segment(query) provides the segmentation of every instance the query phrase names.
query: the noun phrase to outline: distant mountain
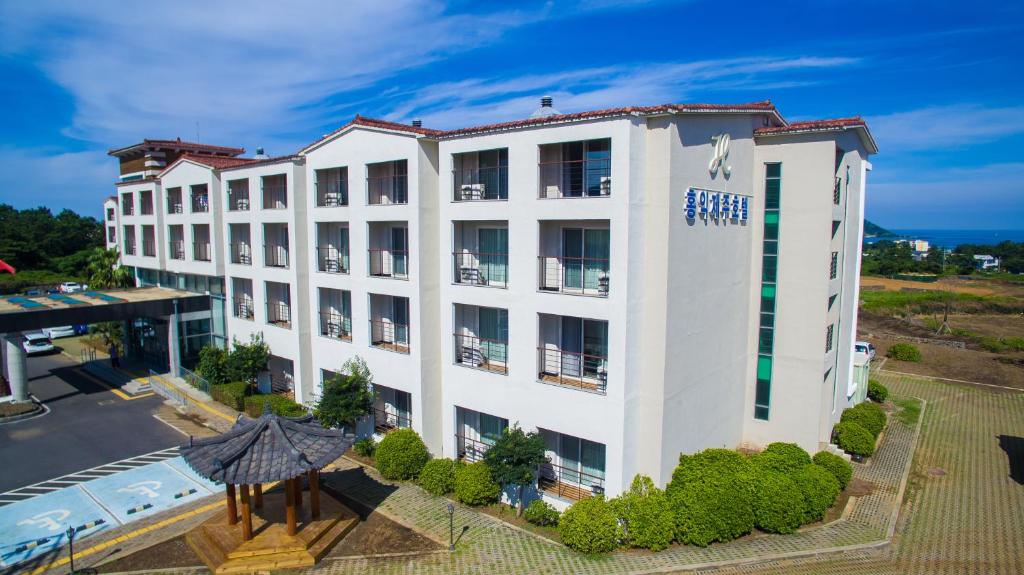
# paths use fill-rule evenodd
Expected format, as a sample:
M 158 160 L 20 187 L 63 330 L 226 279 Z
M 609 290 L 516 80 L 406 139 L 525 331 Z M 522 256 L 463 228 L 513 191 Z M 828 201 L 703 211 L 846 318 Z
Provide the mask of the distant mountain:
M 892 232 L 865 219 L 864 226 L 864 233 L 866 237 L 894 237 L 897 235 Z

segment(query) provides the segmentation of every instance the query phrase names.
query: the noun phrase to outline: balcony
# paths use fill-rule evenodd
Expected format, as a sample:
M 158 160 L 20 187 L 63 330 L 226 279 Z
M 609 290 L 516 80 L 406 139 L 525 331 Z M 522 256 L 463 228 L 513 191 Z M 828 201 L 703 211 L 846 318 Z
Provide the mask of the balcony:
M 273 325 L 287 329 L 291 329 L 290 303 L 286 301 L 269 301 L 266 303 L 267 323 Z
M 385 321 L 370 320 L 369 325 L 371 340 L 371 346 L 377 348 L 404 354 L 410 354 L 409 339 L 409 328 L 408 324 L 402 324 Z
M 181 240 L 173 240 L 169 242 L 169 250 L 168 254 L 170 259 L 175 260 L 185 260 L 184 242 Z
M 408 279 L 408 252 L 404 250 L 376 249 L 368 249 L 369 274 L 374 277 L 397 279 Z
M 136 249 L 134 239 L 130 240 L 126 239 L 124 249 L 125 255 L 136 255 Z
M 193 242 L 193 259 L 196 261 L 203 261 L 207 262 L 211 261 L 211 246 L 209 242 Z
M 606 227 L 575 227 L 578 222 L 541 222 L 541 233 L 540 244 L 542 250 L 549 250 L 550 255 L 538 255 L 538 290 L 547 292 L 604 297 L 609 296 L 610 280 L 610 230 Z
M 411 428 L 411 417 L 407 414 L 399 413 L 385 409 L 373 407 L 374 421 L 374 429 L 376 433 L 383 435 L 396 429 L 405 428 Z
M 484 455 L 491 446 L 491 443 L 487 443 L 478 439 L 474 439 L 460 434 L 456 434 L 457 459 L 467 463 L 472 463 L 483 460 Z
M 399 161 L 387 162 L 367 165 L 367 205 L 408 204 L 408 188 L 407 163 L 404 159 Z
M 577 142 L 544 145 L 540 146 L 539 181 L 539 197 L 543 199 L 559 198 L 608 197 L 611 193 L 611 139 L 602 139 Z
M 288 205 L 287 194 L 287 181 L 285 175 L 276 175 L 262 177 L 262 208 L 266 210 L 287 209 Z
M 316 207 L 340 207 L 348 205 L 348 176 L 347 167 L 319 170 L 315 170 L 316 180 L 314 185 L 316 202 Z
M 230 261 L 232 264 L 247 265 L 252 265 L 251 252 L 251 246 L 246 243 L 236 243 L 238 242 L 230 244 Z
M 271 244 L 264 244 L 264 267 L 289 268 L 289 253 L 287 245 Z
M 347 223 L 335 222 L 318 222 L 316 226 L 317 256 L 317 270 L 325 273 L 349 273 L 349 231 Z
M 254 319 L 254 304 L 251 297 L 233 298 L 233 316 L 237 318 L 252 320 Z
M 191 198 L 191 213 L 205 213 L 209 212 L 209 198 L 207 193 L 203 193 L 201 194 L 193 194 Z
M 122 215 L 129 216 L 134 215 L 134 206 L 132 201 L 129 199 L 122 202 Z
M 385 434 L 395 429 L 404 428 L 411 428 L 412 424 L 411 415 L 411 394 L 406 392 L 380 385 L 375 383 L 374 388 L 376 397 L 373 407 L 373 411 L 375 432 L 379 434 Z
M 319 313 L 320 325 L 320 335 L 326 337 L 338 339 L 346 341 L 352 341 L 352 333 L 351 318 L 343 316 L 339 313 L 331 311 L 322 311 Z
M 554 497 L 576 501 L 595 495 L 604 493 L 604 476 L 594 473 L 590 473 L 573 468 L 552 463 L 544 463 L 539 467 L 538 486 L 540 490 Z
M 508 427 L 508 419 L 456 406 L 456 443 L 457 459 L 470 463 L 481 460 L 486 452 L 501 436 Z
M 453 229 L 454 244 L 453 259 L 453 283 L 467 285 L 506 288 L 508 284 L 508 230 L 506 221 L 454 222 Z
M 605 492 L 605 445 L 584 439 L 540 428 L 540 432 L 544 439 L 548 462 L 540 464 L 538 471 L 538 487 L 547 494 L 558 498 L 576 501 Z
M 142 243 L 142 255 L 145 257 L 156 257 L 156 252 L 155 241 L 149 240 L 144 240 Z
M 248 179 L 242 179 L 238 180 L 233 180 L 228 182 L 227 199 L 228 197 L 227 206 L 228 211 L 248 211 L 250 208 L 250 199 Z
M 538 378 L 541 382 L 564 386 L 601 394 L 606 394 L 608 374 L 608 322 L 601 320 L 594 320 L 575 317 L 540 314 L 540 343 L 537 348 L 538 360 Z
M 153 215 L 154 211 L 154 207 L 153 203 L 152 192 L 142 192 L 140 195 L 140 215 Z
M 319 246 L 316 248 L 318 265 L 318 271 L 326 273 L 347 274 L 350 272 L 347 250 L 344 252 L 333 246 Z
M 454 364 L 501 374 L 508 374 L 508 312 L 504 309 L 469 305 L 455 304 L 453 317 L 455 328 L 453 335 L 454 343 Z

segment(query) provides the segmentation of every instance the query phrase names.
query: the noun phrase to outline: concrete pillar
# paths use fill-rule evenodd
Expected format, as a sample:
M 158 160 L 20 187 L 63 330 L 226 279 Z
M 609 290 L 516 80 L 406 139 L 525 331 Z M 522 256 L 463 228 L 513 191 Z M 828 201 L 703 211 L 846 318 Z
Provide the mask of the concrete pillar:
M 28 391 L 27 361 L 25 352 L 21 345 L 21 337 L 17 335 L 9 335 L 4 340 L 6 367 L 6 376 L 15 402 L 25 402 L 29 400 Z
M 176 377 L 179 373 L 180 355 L 178 330 L 179 322 L 179 314 L 177 310 L 177 300 L 174 301 L 174 313 L 168 317 L 168 346 L 167 344 L 169 366 L 171 375 Z

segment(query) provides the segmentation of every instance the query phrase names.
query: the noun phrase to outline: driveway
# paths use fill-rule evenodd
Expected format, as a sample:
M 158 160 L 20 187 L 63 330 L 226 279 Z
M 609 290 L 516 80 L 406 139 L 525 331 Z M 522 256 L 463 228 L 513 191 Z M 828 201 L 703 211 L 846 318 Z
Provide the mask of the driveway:
M 185 437 L 152 416 L 163 400 L 157 395 L 129 400 L 122 399 L 100 384 L 93 377 L 77 369 L 78 363 L 61 354 L 28 358 L 29 391 L 51 410 L 49 414 L 32 419 L 0 425 L 0 461 L 4 464 L 0 476 L 0 493 L 78 471 L 180 445 Z

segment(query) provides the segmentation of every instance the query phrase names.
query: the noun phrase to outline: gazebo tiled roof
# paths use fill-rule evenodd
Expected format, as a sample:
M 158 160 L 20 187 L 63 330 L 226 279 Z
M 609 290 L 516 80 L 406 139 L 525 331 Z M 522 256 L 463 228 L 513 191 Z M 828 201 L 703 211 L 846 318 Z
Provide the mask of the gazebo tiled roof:
M 292 479 L 313 470 L 319 470 L 339 457 L 350 448 L 354 440 L 352 436 L 347 437 L 339 430 L 324 429 L 309 416 L 294 418 L 284 417 L 268 412 L 256 419 L 241 415 L 231 430 L 218 436 L 200 439 L 190 439 L 190 443 L 181 447 L 181 452 L 186 462 L 199 474 L 205 478 L 230 484 L 257 484 Z

